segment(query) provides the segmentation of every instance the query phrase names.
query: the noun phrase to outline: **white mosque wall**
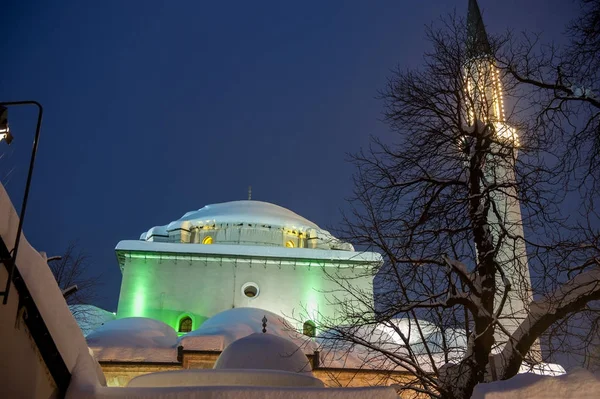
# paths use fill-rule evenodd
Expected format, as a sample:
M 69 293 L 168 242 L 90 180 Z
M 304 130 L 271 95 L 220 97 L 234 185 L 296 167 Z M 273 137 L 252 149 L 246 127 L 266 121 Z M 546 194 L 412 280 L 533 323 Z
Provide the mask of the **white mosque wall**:
M 252 307 L 264 309 L 287 318 L 293 326 L 300 328 L 304 321 L 311 320 L 317 323 L 320 317 L 335 318 L 340 316 L 334 302 L 338 300 L 349 300 L 344 293 L 339 292 L 339 287 L 335 281 L 327 277 L 328 272 L 343 278 L 351 278 L 356 288 L 372 292 L 372 275 L 366 262 L 358 265 L 342 259 L 330 261 L 298 258 L 292 259 L 265 257 L 237 257 L 233 255 L 197 255 L 187 254 L 131 253 L 121 252 L 123 276 L 117 314 L 117 318 L 132 317 L 149 317 L 161 320 L 178 330 L 180 318 L 187 316 L 192 317 L 192 329 L 196 329 L 208 318 L 227 309 L 242 307 Z M 249 285 L 256 287 L 257 294 L 253 297 L 244 295 L 244 287 Z M 179 244 L 191 248 L 191 244 Z M 296 251 L 311 251 L 304 248 Z M 334 300 L 334 293 L 340 298 Z

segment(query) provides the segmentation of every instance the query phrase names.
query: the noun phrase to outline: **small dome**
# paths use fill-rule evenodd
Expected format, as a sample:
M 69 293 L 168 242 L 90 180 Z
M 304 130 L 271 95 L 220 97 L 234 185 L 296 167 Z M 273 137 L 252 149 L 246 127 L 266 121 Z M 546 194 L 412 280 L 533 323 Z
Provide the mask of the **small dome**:
M 292 342 L 284 338 L 266 333 L 256 333 L 236 341 L 229 345 L 221 354 L 214 365 L 214 369 L 250 369 L 277 370 L 298 373 L 303 373 L 312 374 L 312 369 L 308 358 L 298 346 Z
M 140 317 L 133 317 L 114 320 L 106 323 L 98 328 L 87 336 L 88 345 L 92 346 L 98 344 L 104 346 L 121 346 L 145 348 L 158 347 L 171 347 L 176 345 L 178 337 L 174 329 L 170 326 L 160 321 L 148 318 Z
M 189 350 L 209 350 L 216 349 L 221 350 L 243 338 L 255 333 L 261 333 L 263 316 L 267 318 L 267 328 L 268 335 L 274 335 L 291 341 L 302 348 L 307 353 L 313 353 L 316 347 L 312 341 L 305 336 L 297 332 L 283 317 L 264 309 L 248 307 L 241 307 L 226 310 L 215 315 L 208 319 L 197 329 L 185 335 L 180 338 L 180 345 Z M 219 348 L 214 348 L 214 338 L 222 338 Z
M 176 349 L 178 337 L 176 331 L 170 326 L 160 321 L 142 317 L 133 317 L 109 321 L 86 336 L 89 347 L 93 350 L 96 357 L 99 361 L 109 361 L 123 359 L 131 361 L 175 361 L 177 353 Z

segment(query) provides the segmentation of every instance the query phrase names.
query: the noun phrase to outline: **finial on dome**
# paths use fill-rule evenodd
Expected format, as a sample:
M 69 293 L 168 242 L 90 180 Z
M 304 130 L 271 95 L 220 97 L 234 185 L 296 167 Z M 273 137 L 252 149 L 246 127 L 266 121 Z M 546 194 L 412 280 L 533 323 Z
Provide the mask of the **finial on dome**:
M 263 315 L 262 322 L 262 332 L 265 333 L 266 333 L 266 329 L 267 321 L 266 314 L 264 317 Z
M 251 200 L 252 193 L 252 189 L 251 184 L 248 188 L 248 200 Z

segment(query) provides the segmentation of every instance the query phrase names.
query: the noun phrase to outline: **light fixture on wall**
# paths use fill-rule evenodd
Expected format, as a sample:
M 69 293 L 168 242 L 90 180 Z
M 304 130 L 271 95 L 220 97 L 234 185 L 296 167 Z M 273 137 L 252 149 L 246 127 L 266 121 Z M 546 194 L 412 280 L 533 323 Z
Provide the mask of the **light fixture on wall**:
M 5 106 L 0 106 L 0 141 L 6 141 L 7 144 L 10 145 L 13 139 L 8 123 L 8 110 Z
M 0 102 L 0 140 L 5 141 L 10 145 L 13 139 L 8 122 L 8 111 L 7 106 L 35 105 L 38 109 L 38 115 L 36 129 L 30 161 L 26 184 L 19 218 L 19 222 L 17 230 L 13 250 L 12 248 L 10 259 L 3 259 L 4 262 L 11 261 L 8 265 L 8 277 L 4 291 L 0 292 L 3 297 L 3 304 L 7 304 L 11 285 L 13 279 L 19 246 L 28 200 L 29 193 L 30 189 L 37 151 L 41 126 L 43 111 L 42 105 L 36 101 L 14 101 L 10 102 Z

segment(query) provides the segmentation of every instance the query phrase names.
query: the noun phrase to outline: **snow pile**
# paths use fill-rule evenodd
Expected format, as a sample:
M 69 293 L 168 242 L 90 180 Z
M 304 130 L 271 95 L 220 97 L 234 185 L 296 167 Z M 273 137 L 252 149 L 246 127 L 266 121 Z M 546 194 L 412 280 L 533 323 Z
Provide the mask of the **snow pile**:
M 323 381 L 308 375 L 274 370 L 219 370 L 191 369 L 187 370 L 168 371 L 146 374 L 134 378 L 128 383 L 127 387 L 147 387 L 202 386 L 252 386 L 275 387 L 324 387 Z
M 195 399 L 199 398 L 214 399 L 367 399 L 397 399 L 398 397 L 394 389 L 390 387 L 344 388 L 285 387 L 227 386 L 181 386 L 141 387 L 124 387 L 126 388 L 100 386 L 96 379 L 94 366 L 80 358 L 73 372 L 72 378 L 65 399 L 115 399 L 119 398 L 136 399 Z M 174 384 L 178 378 L 178 374 L 168 374 L 161 384 Z M 148 385 L 152 384 L 153 377 L 149 377 Z M 306 377 L 295 373 L 296 378 Z M 207 373 L 219 373 L 215 369 Z M 233 375 L 232 370 L 227 370 L 228 374 Z
M 289 340 L 275 335 L 264 333 L 256 333 L 231 343 L 221 354 L 214 365 L 214 369 L 261 369 L 285 371 L 295 373 L 304 373 L 311 374 L 312 369 L 309 360 L 299 347 Z
M 247 307 L 249 308 L 234 308 L 221 312 L 207 320 L 197 329 L 180 338 L 180 344 L 187 350 L 211 350 L 222 351 L 233 342 L 252 334 L 262 332 L 262 318 L 267 317 L 266 333 L 290 340 L 303 350 L 307 354 L 312 354 L 317 347 L 314 342 L 307 337 L 299 333 L 280 316 L 266 310 Z
M 583 369 L 577 369 L 567 374 L 555 377 L 549 376 L 542 376 L 534 374 L 520 374 L 506 381 L 498 381 L 491 383 L 477 385 L 471 399 L 535 399 L 550 398 L 573 399 L 594 399 L 600 397 L 600 378 Z
M 85 337 L 100 326 L 110 321 L 115 320 L 116 317 L 114 313 L 102 309 L 92 305 L 81 304 L 69 305 L 70 310 L 82 331 Z
M 85 339 L 77 323 L 71 313 L 44 257 L 31 246 L 23 235 L 21 238 L 16 263 L 17 267 L 45 323 L 68 370 L 72 371 L 78 362 L 83 364 L 91 371 L 95 382 L 105 384 L 104 376 L 99 371 L 98 365 L 90 355 Z M 3 186 L 0 183 L 0 235 L 10 251 L 14 246 L 19 220 L 16 212 Z M 10 293 L 11 296 L 19 295 L 13 286 Z
M 104 324 L 87 336 L 87 341 L 99 361 L 133 361 L 156 362 L 177 362 L 177 333 L 172 327 L 160 321 L 148 318 L 137 317 L 114 320 Z

